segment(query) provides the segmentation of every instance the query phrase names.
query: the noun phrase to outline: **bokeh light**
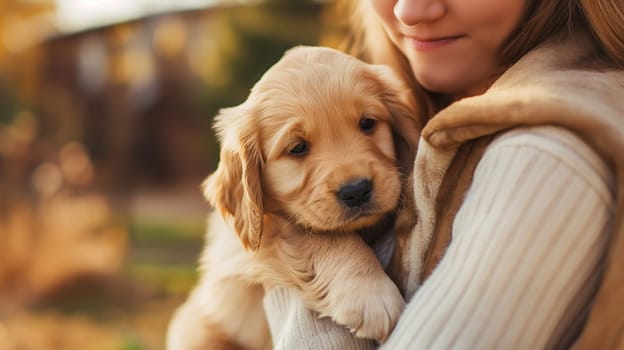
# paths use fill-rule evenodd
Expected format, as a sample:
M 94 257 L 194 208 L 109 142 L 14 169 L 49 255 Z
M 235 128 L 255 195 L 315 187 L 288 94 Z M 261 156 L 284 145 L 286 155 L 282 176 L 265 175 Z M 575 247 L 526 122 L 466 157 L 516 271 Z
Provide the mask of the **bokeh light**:
M 332 1 L 280 0 L 255 1 L 165 0 L 0 0 L 0 349 L 163 349 L 166 326 L 176 306 L 182 302 L 197 279 L 196 265 L 204 239 L 205 218 L 210 209 L 201 196 L 200 183 L 217 166 L 218 149 L 212 129 L 212 119 L 219 109 L 241 103 L 253 84 L 288 48 L 297 45 L 336 45 L 345 34 L 344 17 L 334 16 Z

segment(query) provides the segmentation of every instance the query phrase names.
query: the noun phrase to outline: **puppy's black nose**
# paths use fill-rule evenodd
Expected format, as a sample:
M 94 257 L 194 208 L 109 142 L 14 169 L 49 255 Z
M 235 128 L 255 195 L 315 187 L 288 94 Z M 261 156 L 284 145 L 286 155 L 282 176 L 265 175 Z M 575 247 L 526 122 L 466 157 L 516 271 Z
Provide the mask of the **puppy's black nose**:
M 359 179 L 345 184 L 341 187 L 337 193 L 338 199 L 347 206 L 351 208 L 359 207 L 363 205 L 369 201 L 371 197 L 372 193 L 373 185 L 371 181 L 367 179 Z

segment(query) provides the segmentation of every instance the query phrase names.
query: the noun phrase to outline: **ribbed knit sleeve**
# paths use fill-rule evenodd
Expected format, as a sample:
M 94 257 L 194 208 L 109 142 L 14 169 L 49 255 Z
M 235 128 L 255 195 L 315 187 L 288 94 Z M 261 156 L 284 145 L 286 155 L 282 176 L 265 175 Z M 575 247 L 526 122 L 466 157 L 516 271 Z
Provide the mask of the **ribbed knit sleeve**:
M 596 287 L 607 240 L 613 207 L 612 175 L 602 160 L 579 138 L 564 130 L 552 127 L 541 127 L 507 132 L 488 147 L 474 174 L 473 183 L 454 221 L 452 242 L 440 264 L 411 300 L 384 349 L 539 349 L 555 346 L 578 326 Z M 308 349 L 307 338 L 294 330 L 316 330 L 308 323 L 318 321 L 312 312 L 293 312 L 291 308 L 302 307 L 294 294 L 279 300 L 270 292 L 265 299 L 265 310 L 269 316 L 274 341 L 278 344 L 295 334 L 301 342 L 291 343 L 289 349 Z M 363 347 L 342 345 L 341 338 L 352 336 L 342 333 L 325 340 L 325 349 L 357 349 Z M 292 317 L 276 320 L 278 314 Z
M 486 151 L 475 172 L 473 183 L 455 219 L 452 242 L 440 264 L 411 301 L 387 344 L 387 349 L 539 349 L 554 345 L 551 340 L 559 338 L 574 327 L 596 287 L 596 277 L 604 253 L 613 202 L 610 187 L 613 180 L 604 163 L 579 139 L 566 131 L 549 127 L 510 132 L 492 144 Z
M 275 350 L 305 349 L 309 350 L 344 349 L 372 350 L 376 348 L 376 342 L 369 340 L 357 338 L 346 328 L 338 325 L 328 318 L 319 318 L 318 313 L 307 310 L 302 300 L 294 289 L 276 287 L 269 291 L 263 300 Z

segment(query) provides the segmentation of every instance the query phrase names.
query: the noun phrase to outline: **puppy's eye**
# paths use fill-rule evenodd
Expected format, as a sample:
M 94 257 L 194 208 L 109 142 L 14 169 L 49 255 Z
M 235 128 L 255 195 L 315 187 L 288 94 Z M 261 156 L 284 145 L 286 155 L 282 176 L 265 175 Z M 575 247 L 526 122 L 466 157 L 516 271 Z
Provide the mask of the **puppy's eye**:
M 301 140 L 291 147 L 289 151 L 288 150 L 289 155 L 296 157 L 301 157 L 307 154 L 309 149 L 309 144 L 305 141 Z
M 374 131 L 377 121 L 376 119 L 366 116 L 362 116 L 359 122 L 359 127 L 363 132 L 367 134 L 371 134 Z

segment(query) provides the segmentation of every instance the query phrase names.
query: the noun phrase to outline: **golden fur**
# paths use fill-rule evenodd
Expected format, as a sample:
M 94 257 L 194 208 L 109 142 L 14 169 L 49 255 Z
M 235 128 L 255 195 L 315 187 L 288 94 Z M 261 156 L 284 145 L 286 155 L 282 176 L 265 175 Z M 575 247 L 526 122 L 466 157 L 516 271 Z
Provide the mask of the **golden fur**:
M 405 217 L 406 207 L 411 205 L 408 184 L 420 129 L 415 114 L 416 106 L 409 92 L 389 68 L 367 64 L 332 49 L 313 47 L 298 47 L 288 51 L 278 63 L 268 70 L 241 105 L 222 110 L 215 122 L 221 145 L 221 157 L 218 169 L 204 182 L 204 194 L 215 210 L 209 217 L 208 243 L 201 259 L 202 276 L 194 291 L 172 320 L 168 336 L 168 349 L 219 348 L 270 349 L 271 341 L 262 307 L 263 287 L 278 285 L 297 288 L 308 307 L 351 329 L 358 336 L 384 341 L 394 326 L 405 304 L 401 294 L 357 231 L 370 228 L 398 212 L 400 219 L 396 221 L 410 227 L 414 220 Z M 340 190 L 365 178 L 372 186 L 369 200 L 361 205 L 348 205 Z

